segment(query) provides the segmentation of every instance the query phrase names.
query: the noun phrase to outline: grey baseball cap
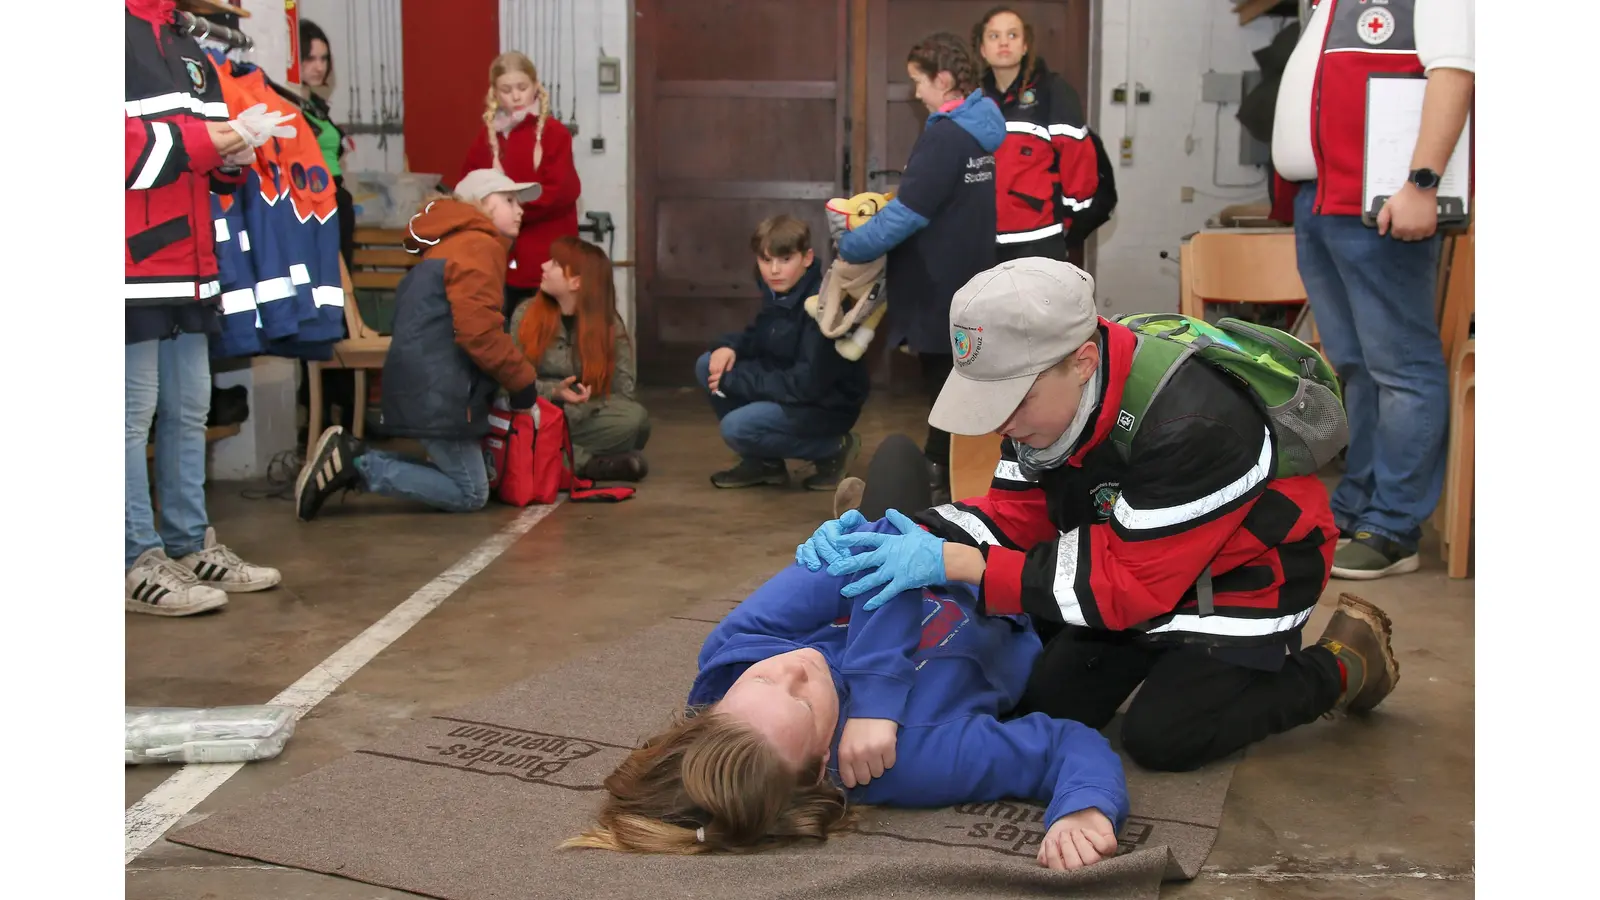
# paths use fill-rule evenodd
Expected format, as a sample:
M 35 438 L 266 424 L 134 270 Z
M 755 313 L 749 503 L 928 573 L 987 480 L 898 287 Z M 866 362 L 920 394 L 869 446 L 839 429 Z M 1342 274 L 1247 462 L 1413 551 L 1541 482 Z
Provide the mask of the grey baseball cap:
M 1026 258 L 1003 263 L 975 276 L 955 294 L 950 307 L 950 328 L 954 367 L 929 414 L 930 425 L 953 434 L 982 435 L 997 431 L 1021 404 L 1037 375 L 1060 362 L 1094 337 L 1098 324 L 1093 278 L 1077 267 L 1064 261 L 1042 258 Z
M 476 202 L 491 194 L 500 193 L 511 193 L 516 195 L 520 203 L 531 203 L 538 199 L 542 192 L 542 186 L 537 183 L 517 183 L 497 169 L 476 169 L 464 176 L 455 186 L 453 193 L 456 199 L 466 202 Z

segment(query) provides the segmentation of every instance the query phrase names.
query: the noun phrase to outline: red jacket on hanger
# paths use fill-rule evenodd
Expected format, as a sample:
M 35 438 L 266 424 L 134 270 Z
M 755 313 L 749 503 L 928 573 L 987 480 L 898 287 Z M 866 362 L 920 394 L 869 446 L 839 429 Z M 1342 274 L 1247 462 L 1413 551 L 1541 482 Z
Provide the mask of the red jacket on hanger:
M 530 115 L 511 128 L 508 135 L 494 137 L 499 146 L 499 168 L 515 182 L 538 182 L 543 189 L 538 199 L 523 206 L 524 215 L 520 230 L 512 249 L 506 281 L 511 288 L 536 289 L 541 281 L 540 269 L 550 257 L 550 247 L 555 239 L 564 236 L 578 237 L 577 201 L 581 192 L 581 182 L 574 166 L 571 132 L 552 115 L 544 125 L 541 163 L 534 167 L 536 117 Z M 485 126 L 468 152 L 460 177 L 474 170 L 494 167 L 489 128 Z

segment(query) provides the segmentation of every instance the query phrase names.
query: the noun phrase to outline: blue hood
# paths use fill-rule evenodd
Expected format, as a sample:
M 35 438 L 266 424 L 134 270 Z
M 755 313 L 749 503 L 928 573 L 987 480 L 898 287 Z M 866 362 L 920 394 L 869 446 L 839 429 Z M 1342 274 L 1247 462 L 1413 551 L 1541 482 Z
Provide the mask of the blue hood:
M 987 97 L 981 88 L 968 95 L 961 105 L 947 113 L 935 112 L 930 115 L 927 121 L 929 125 L 941 118 L 949 118 L 966 131 L 988 152 L 993 152 L 1001 146 L 1006 134 L 1005 118 L 993 100 Z

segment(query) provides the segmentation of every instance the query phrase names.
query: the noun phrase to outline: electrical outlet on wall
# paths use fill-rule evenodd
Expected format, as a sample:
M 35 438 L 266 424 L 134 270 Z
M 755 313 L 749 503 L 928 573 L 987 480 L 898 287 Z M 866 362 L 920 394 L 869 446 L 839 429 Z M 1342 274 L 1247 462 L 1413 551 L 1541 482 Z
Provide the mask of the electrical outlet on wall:
M 597 136 L 591 139 L 591 152 L 598 154 L 605 152 L 605 140 L 603 136 Z
M 1180 190 L 1180 200 L 1184 203 L 1190 203 L 1194 202 L 1195 190 L 1192 186 L 1183 186 Z
M 1133 137 L 1129 136 L 1124 136 L 1121 141 L 1120 154 L 1120 164 L 1125 167 L 1133 165 L 1134 153 L 1134 144 Z

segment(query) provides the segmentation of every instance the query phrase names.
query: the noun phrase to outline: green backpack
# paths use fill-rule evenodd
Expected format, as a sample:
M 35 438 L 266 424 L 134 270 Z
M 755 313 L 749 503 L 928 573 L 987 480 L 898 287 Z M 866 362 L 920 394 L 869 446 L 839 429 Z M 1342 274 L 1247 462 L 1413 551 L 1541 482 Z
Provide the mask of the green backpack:
M 1283 330 L 1225 317 L 1214 325 L 1195 318 L 1172 313 L 1126 314 L 1113 320 L 1134 332 L 1138 341 L 1111 439 L 1126 460 L 1131 454 L 1132 442 L 1152 402 L 1182 362 L 1194 354 L 1244 383 L 1262 404 L 1270 420 L 1277 451 L 1274 478 L 1313 474 L 1335 458 L 1348 441 L 1348 426 L 1337 377 L 1320 353 Z

